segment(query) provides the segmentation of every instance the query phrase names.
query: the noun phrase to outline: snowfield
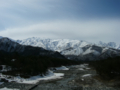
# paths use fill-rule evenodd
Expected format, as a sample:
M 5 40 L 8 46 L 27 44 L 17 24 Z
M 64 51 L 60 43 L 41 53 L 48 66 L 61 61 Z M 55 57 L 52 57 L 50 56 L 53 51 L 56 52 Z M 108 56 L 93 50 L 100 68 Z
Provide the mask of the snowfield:
M 25 79 L 20 77 L 20 76 L 9 78 L 9 79 L 5 77 L 10 77 L 2 74 L 1 73 L 1 78 L 4 78 L 10 82 L 14 81 L 18 83 L 24 83 L 31 84 L 35 84 L 41 80 L 46 80 L 55 79 L 59 79 L 63 78 L 64 74 L 65 73 L 53 73 L 53 71 L 48 70 L 47 74 L 48 73 L 46 76 L 42 76 L 38 75 L 36 76 L 32 76 L 29 78 Z M 1 83 L 2 85 L 2 82 Z

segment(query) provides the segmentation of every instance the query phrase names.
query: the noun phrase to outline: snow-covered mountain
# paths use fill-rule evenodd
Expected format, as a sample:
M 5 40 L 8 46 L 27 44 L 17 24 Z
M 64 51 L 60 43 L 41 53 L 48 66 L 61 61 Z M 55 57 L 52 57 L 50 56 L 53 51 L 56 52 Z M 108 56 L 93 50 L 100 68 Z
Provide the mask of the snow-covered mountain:
M 20 44 L 11 39 L 5 37 L 1 37 L 0 40 L 0 52 L 3 53 L 3 52 L 11 54 L 9 53 L 16 53 L 16 52 L 20 54 L 21 55 L 25 55 L 23 56 L 28 55 L 38 55 L 47 56 L 61 58 L 66 58 L 58 52 L 47 50 L 44 49 L 40 47 L 36 47 L 23 45 Z
M 24 40 L 17 40 L 18 43 L 25 45 L 29 45 L 37 47 L 41 47 L 48 50 L 58 51 L 59 52 L 63 55 L 70 59 L 83 60 L 92 60 L 101 59 L 109 57 L 119 56 L 120 55 L 120 51 L 116 49 L 112 48 L 109 47 L 101 44 L 95 45 L 97 44 L 93 44 L 85 41 L 76 40 L 62 39 L 46 39 L 34 37 L 33 38 L 29 38 Z M 107 45 L 113 46 L 115 45 L 110 43 Z
M 105 43 L 101 41 L 99 41 L 98 45 L 100 46 L 107 47 L 111 48 L 120 49 L 120 45 L 116 44 L 115 42 L 111 42 Z
M 83 47 L 89 44 L 92 44 L 84 41 L 75 40 L 63 39 L 43 39 L 35 37 L 31 37 L 33 38 L 29 38 L 24 40 L 17 40 L 17 42 L 24 45 L 29 45 L 37 47 L 35 46 L 40 47 L 41 47 L 45 49 L 50 50 L 61 52 L 62 51 L 70 48 L 74 48 L 79 49 L 78 47 Z M 80 54 L 81 52 L 81 50 L 80 50 L 77 52 L 73 54 Z

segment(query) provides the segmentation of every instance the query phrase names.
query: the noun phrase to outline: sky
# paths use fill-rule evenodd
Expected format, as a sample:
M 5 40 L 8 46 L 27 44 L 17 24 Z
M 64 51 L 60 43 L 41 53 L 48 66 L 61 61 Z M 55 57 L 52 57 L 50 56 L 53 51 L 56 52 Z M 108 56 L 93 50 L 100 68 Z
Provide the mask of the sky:
M 101 41 L 106 42 L 115 42 L 120 44 L 120 0 L 0 0 L 0 36 L 7 37 L 17 40 L 18 39 L 24 39 L 32 37 L 50 38 L 53 39 L 74 39 L 83 40 L 91 42 L 97 42 Z

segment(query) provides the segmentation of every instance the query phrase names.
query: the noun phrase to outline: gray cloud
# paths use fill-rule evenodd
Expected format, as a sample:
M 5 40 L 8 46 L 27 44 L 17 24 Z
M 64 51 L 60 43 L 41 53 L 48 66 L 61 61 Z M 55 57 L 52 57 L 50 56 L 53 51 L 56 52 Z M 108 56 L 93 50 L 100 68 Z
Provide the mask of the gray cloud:
M 119 39 L 120 27 L 120 1 L 118 0 L 99 0 L 101 1 L 95 0 L 89 0 L 85 1 L 81 0 L 3 0 L 1 1 L 0 2 L 0 36 L 4 36 L 9 37 L 15 39 L 22 39 L 30 37 L 35 37 L 56 38 L 62 38 L 77 39 L 90 41 L 95 42 L 101 40 L 106 42 L 110 41 L 114 41 L 120 43 Z
M 119 39 L 116 39 L 116 35 L 118 35 L 120 26 L 120 24 L 119 26 L 120 20 L 116 19 L 112 19 L 112 20 L 107 19 L 105 20 L 95 20 L 85 21 L 69 20 L 63 20 L 51 21 L 42 23 L 38 23 L 33 25 L 25 26 L 27 27 L 15 28 L 9 28 L 5 30 L 1 31 L 0 32 L 1 35 L 4 36 L 10 37 L 16 39 L 24 39 L 30 37 L 36 36 L 37 37 L 54 38 L 63 38 L 74 39 L 85 40 L 95 42 L 99 40 L 108 41 L 114 41 L 119 42 Z M 120 39 L 120 36 L 119 37 Z

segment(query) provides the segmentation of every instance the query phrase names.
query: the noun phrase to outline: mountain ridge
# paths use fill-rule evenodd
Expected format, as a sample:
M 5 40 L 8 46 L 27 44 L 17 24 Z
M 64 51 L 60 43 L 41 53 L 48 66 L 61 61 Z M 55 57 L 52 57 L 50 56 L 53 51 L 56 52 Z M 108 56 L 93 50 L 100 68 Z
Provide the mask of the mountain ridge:
M 48 56 L 58 58 L 66 58 L 59 53 L 59 52 L 48 50 L 46 50 L 40 47 L 35 47 L 28 45 L 29 46 L 18 44 L 20 43 L 15 42 L 15 41 L 5 37 L 4 37 L 0 39 L 0 51 L 3 51 L 7 53 L 17 53 L 21 55 L 26 56 L 27 55 L 28 56 L 32 55 L 37 56 L 39 55 L 44 56 Z
M 90 60 L 103 59 L 109 57 L 119 56 L 120 54 L 120 50 L 116 49 L 117 48 L 110 47 L 106 45 L 106 47 L 104 44 L 104 46 L 101 44 L 97 44 L 99 45 L 91 43 L 85 41 L 65 39 L 43 39 L 35 37 L 31 38 L 30 38 L 23 40 L 17 40 L 18 43 L 25 45 L 29 45 L 34 46 L 41 47 L 48 50 L 58 51 L 59 52 L 63 55 L 67 57 L 69 59 L 84 60 Z M 107 44 L 110 45 L 112 46 L 112 42 L 111 44 Z

